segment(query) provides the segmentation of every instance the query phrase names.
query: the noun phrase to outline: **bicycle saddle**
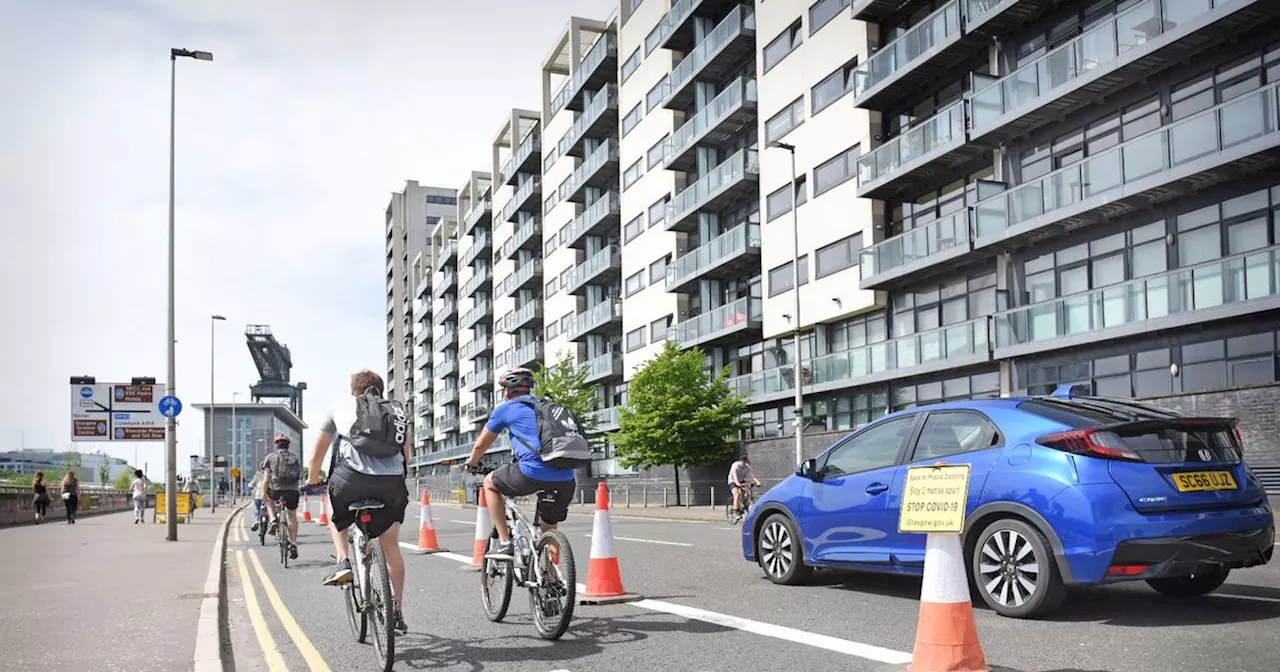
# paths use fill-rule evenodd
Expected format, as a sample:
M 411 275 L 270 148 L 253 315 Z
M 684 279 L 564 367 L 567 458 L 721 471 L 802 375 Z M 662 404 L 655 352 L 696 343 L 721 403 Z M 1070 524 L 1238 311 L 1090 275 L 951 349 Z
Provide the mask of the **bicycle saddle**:
M 349 511 L 374 510 L 385 508 L 385 503 L 380 500 L 374 499 L 364 499 L 349 504 L 348 509 Z

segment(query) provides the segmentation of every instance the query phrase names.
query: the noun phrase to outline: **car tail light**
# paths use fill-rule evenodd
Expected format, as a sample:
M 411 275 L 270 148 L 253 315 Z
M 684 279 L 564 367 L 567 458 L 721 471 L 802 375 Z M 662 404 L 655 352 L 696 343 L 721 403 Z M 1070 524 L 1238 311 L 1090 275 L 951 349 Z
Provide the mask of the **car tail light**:
M 1149 567 L 1149 565 L 1139 564 L 1126 564 L 1122 565 L 1113 565 L 1108 568 L 1107 573 L 1108 576 L 1136 576 L 1145 572 Z
M 1121 437 L 1111 432 L 1094 429 L 1084 429 L 1057 433 L 1041 437 L 1037 440 L 1039 444 L 1062 451 L 1085 456 L 1124 461 L 1143 462 L 1143 458 L 1127 446 Z
M 1237 447 L 1243 447 L 1243 441 L 1241 432 L 1238 426 L 1232 426 L 1232 431 L 1236 440 Z

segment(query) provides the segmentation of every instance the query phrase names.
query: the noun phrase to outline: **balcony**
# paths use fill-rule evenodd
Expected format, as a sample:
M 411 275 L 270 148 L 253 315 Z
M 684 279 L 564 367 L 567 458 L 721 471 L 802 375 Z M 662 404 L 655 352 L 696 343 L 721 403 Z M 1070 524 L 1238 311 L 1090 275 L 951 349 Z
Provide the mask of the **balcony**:
M 597 432 L 613 431 L 618 429 L 620 417 L 619 407 L 615 406 L 596 410 L 589 415 L 595 420 Z
M 442 268 L 453 265 L 451 263 L 456 257 L 458 247 L 456 239 L 450 239 L 441 246 L 439 255 L 437 261 L 437 265 Z
M 953 0 L 928 16 L 899 37 L 872 54 L 853 74 L 853 95 L 855 107 L 877 110 L 890 106 L 942 77 L 965 62 L 969 56 L 989 44 L 990 38 L 979 34 L 966 34 L 962 27 L 959 0 Z
M 511 259 L 517 251 L 523 249 L 532 250 L 536 254 L 540 253 L 542 244 L 541 237 L 542 230 L 540 222 L 536 219 L 530 219 L 515 226 L 512 234 L 503 244 L 498 251 L 494 261 Z
M 967 33 L 982 32 L 987 35 L 995 37 L 1003 37 L 1011 32 L 1036 20 L 1048 10 L 1056 8 L 1058 0 L 963 0 L 965 28 Z
M 475 423 L 487 419 L 492 410 L 492 402 L 485 400 L 479 400 L 469 404 L 464 408 L 463 415 L 468 422 Z
M 713 18 L 721 13 L 725 7 L 737 4 L 737 0 L 676 0 L 667 14 L 662 20 L 659 47 L 675 51 L 688 52 L 695 46 L 696 34 L 694 17 Z
M 752 342 L 759 340 L 762 323 L 762 300 L 758 297 L 744 297 L 732 302 L 678 323 L 668 328 L 667 339 L 676 341 L 680 348 L 688 348 L 714 341 L 723 342 L 727 345 Z
M 618 351 L 606 353 L 583 362 L 583 366 L 588 370 L 584 383 L 591 383 L 611 379 L 620 379 L 623 375 L 623 353 Z
M 580 313 L 575 314 L 564 331 L 570 341 L 577 341 L 588 335 L 612 328 L 616 330 L 621 327 L 622 317 L 622 305 L 620 300 L 613 299 L 604 301 Z
M 458 340 L 458 333 L 456 329 L 448 327 L 444 327 L 436 331 L 433 346 L 436 351 L 442 351 L 447 347 L 456 345 Z
M 458 370 L 458 359 L 442 359 L 439 363 L 434 366 L 436 378 L 446 378 L 456 375 Z M 442 400 L 444 392 L 436 391 L 437 401 L 441 403 L 448 403 Z M 456 400 L 456 389 L 454 395 Z
M 967 143 L 964 101 L 959 101 L 924 122 L 907 130 L 858 159 L 858 197 L 887 200 L 910 200 L 964 164 L 992 152 L 989 148 Z
M 434 319 L 434 324 L 442 324 L 456 315 L 457 308 L 456 301 L 449 299 L 445 299 L 441 304 L 441 308 L 435 312 Z
M 471 373 L 464 375 L 461 380 L 461 384 L 463 391 L 469 392 L 478 388 L 493 386 L 494 381 L 494 377 L 492 369 L 485 368 L 476 370 Z
M 509 351 L 509 366 L 514 367 L 526 367 L 543 361 L 543 343 L 541 339 L 537 339 L 526 344 L 526 345 L 515 348 Z
M 524 181 L 516 190 L 510 201 L 504 206 L 500 215 L 500 222 L 514 221 L 515 215 L 519 212 L 529 212 L 536 215 L 540 212 L 541 177 L 536 175 L 531 177 L 527 177 Z
M 622 260 L 620 246 L 612 244 L 593 254 L 584 261 L 573 268 L 565 279 L 565 292 L 569 294 L 579 294 L 586 284 L 605 284 L 616 283 L 621 275 Z
M 666 270 L 665 287 L 666 292 L 685 292 L 695 287 L 698 280 L 705 277 L 751 277 L 759 272 L 761 240 L 760 224 L 744 223 L 699 246 L 692 251 L 677 258 Z
M 452 270 L 446 269 L 439 273 L 439 277 L 436 282 L 433 288 L 433 293 L 435 297 L 440 297 L 456 286 L 457 278 L 456 272 Z
M 582 98 L 578 95 L 581 91 L 598 89 L 616 80 L 617 74 L 617 39 L 615 33 L 603 33 L 577 66 L 553 99 L 550 110 L 552 116 L 565 109 L 581 112 L 584 104 Z
M 426 346 L 430 340 L 432 334 L 432 330 L 429 327 L 421 326 L 414 329 L 413 340 L 414 346 Z
M 664 146 L 664 168 L 671 170 L 690 171 L 695 165 L 696 147 L 701 143 L 721 143 L 737 134 L 745 127 L 755 125 L 757 118 L 757 92 L 755 79 L 739 78 L 730 84 L 667 139 Z
M 861 281 L 860 285 L 862 289 L 882 288 L 887 282 L 951 260 L 969 254 L 972 248 L 968 210 L 962 210 L 877 243 L 860 252 Z
M 539 129 L 535 128 L 526 134 L 499 171 L 496 182 L 508 186 L 515 186 L 518 182 L 517 178 L 519 173 L 540 173 L 541 135 Z M 504 216 L 501 221 L 507 221 Z
M 493 343 L 492 337 L 486 334 L 480 335 L 473 335 L 472 340 L 462 347 L 459 352 L 459 358 L 466 360 L 471 360 L 482 354 L 485 354 L 492 351 Z
M 1175 3 L 1147 0 L 984 87 L 977 87 L 971 97 L 970 139 L 990 145 L 1025 135 L 1136 82 L 1148 80 L 1166 68 L 1192 60 L 1193 56 L 1240 35 L 1280 12 L 1280 4 L 1271 0 L 1189 0 Z
M 755 18 L 753 8 L 745 5 L 737 5 L 672 71 L 669 81 L 669 91 L 663 103 L 663 108 L 675 110 L 687 110 L 693 100 L 694 82 L 698 80 L 722 80 L 730 68 L 755 50 Z
M 465 329 L 472 328 L 475 324 L 492 315 L 492 302 L 486 301 L 475 306 L 462 315 L 459 321 L 460 328 Z
M 462 287 L 459 294 L 464 297 L 472 297 L 480 288 L 489 288 L 492 284 L 492 273 L 488 265 L 474 270 L 472 276 Z
M 611 187 L 616 188 L 619 164 L 618 157 L 618 142 L 609 138 L 603 142 L 577 166 L 570 178 L 559 186 L 559 200 L 585 204 L 586 194 L 585 190 L 589 188 L 604 189 Z
M 565 246 L 577 249 L 585 249 L 587 236 L 610 237 L 618 237 L 620 221 L 620 200 L 617 191 L 607 191 L 580 213 L 575 218 L 564 231 L 566 240 Z
M 540 286 L 543 275 L 543 263 L 541 259 L 534 258 L 527 261 L 501 282 L 496 293 L 498 297 L 511 297 L 519 290 L 532 285 L 536 288 Z
M 1014 242 L 1041 234 L 1045 229 L 1066 230 L 1150 207 L 1155 203 L 1193 193 L 1213 184 L 1237 178 L 1246 173 L 1272 169 L 1280 155 L 1280 84 L 1273 84 L 1135 138 L 1106 151 L 975 204 L 975 249 L 1001 243 Z
M 465 214 L 463 220 L 463 228 L 461 235 L 470 235 L 477 225 L 484 224 L 489 224 L 491 221 L 491 202 L 486 198 L 475 203 Z
M 458 416 L 442 416 L 436 423 L 437 428 L 444 433 L 456 432 L 459 427 L 459 420 Z M 456 397 L 456 390 L 453 395 Z
M 852 0 L 852 19 L 867 22 L 879 22 L 891 16 L 901 5 L 901 0 Z
M 746 147 L 736 153 L 673 197 L 666 207 L 665 225 L 666 231 L 694 231 L 697 225 L 697 214 L 702 211 L 715 212 L 738 200 L 748 197 L 756 197 L 759 179 L 759 165 L 757 151 Z
M 521 328 L 534 321 L 542 319 L 542 302 L 538 300 L 531 300 L 520 307 L 511 311 L 502 317 L 495 326 L 500 333 L 514 334 Z
M 582 157 L 584 153 L 584 140 L 589 137 L 609 136 L 616 132 L 618 121 L 618 100 L 616 86 L 611 84 L 599 90 L 558 144 L 558 153 L 562 156 Z
M 995 316 L 995 356 L 1003 358 L 1115 339 L 1131 335 L 1222 320 L 1247 321 L 1258 313 L 1280 308 L 1280 246 L 1272 246 L 1073 295 L 1003 311 Z
M 437 405 L 444 405 L 457 404 L 459 400 L 459 390 L 456 388 L 448 388 L 444 389 L 437 389 L 435 393 L 435 400 Z
M 471 266 L 474 261 L 482 256 L 489 258 L 492 248 L 492 238 L 490 233 L 485 229 L 481 229 L 476 231 L 472 238 L 469 247 L 459 255 L 459 266 Z

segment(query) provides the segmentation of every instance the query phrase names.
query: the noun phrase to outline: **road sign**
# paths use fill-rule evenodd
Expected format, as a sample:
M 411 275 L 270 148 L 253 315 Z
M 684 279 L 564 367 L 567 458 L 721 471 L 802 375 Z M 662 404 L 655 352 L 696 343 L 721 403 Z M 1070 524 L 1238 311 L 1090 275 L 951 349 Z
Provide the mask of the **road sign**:
M 71 383 L 72 441 L 161 441 L 165 439 L 165 425 L 155 404 L 162 387 L 150 384 Z
M 71 405 L 72 441 L 110 441 L 111 384 L 71 384 Z
M 963 533 L 966 509 L 967 489 L 970 472 L 970 464 L 916 467 L 909 468 L 906 475 L 898 525 L 899 533 Z
M 169 394 L 159 400 L 159 410 L 162 415 L 166 417 L 177 417 L 181 412 L 182 408 L 182 404 L 178 398 Z
M 239 468 L 233 467 L 231 470 L 231 477 L 234 479 L 238 479 L 240 476 L 240 472 Z

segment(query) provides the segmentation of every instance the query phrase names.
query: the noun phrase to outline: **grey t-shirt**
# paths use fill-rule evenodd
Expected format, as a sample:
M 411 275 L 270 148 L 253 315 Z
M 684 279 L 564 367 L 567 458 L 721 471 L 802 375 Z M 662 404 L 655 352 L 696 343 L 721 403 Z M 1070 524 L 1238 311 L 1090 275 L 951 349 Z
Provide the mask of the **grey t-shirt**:
M 733 485 L 735 482 L 734 476 L 737 475 L 737 482 L 744 484 L 749 481 L 749 476 L 752 470 L 750 466 L 742 461 L 739 461 L 732 464 L 727 480 L 728 484 Z
M 399 455 L 385 458 L 370 457 L 355 450 L 343 433 L 352 427 L 356 419 L 356 401 L 354 396 L 335 405 L 330 411 L 321 431 L 333 434 L 334 442 L 340 456 L 351 468 L 360 473 L 378 476 L 389 475 L 400 476 L 405 474 L 403 457 Z

